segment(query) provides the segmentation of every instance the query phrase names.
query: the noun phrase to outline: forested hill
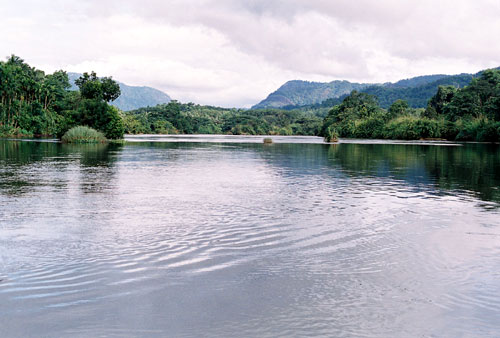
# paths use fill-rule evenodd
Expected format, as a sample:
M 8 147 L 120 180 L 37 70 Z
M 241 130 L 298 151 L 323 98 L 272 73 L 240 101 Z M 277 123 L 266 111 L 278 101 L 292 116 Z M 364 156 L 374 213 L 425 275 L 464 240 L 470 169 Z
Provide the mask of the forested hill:
M 413 108 L 422 108 L 426 107 L 429 100 L 436 92 L 439 86 L 444 85 L 450 85 L 458 88 L 462 88 L 466 86 L 470 83 L 474 76 L 470 74 L 461 74 L 459 75 L 447 76 L 428 83 L 423 83 L 419 85 L 403 87 L 396 84 L 392 84 L 381 86 L 374 85 L 364 88 L 361 92 L 373 95 L 377 98 L 380 106 L 387 109 L 395 101 L 399 99 L 407 101 L 409 106 Z
M 296 80 L 289 81 L 283 85 L 276 91 L 272 93 L 264 100 L 252 107 L 252 109 L 267 108 L 280 108 L 290 106 L 302 106 L 316 104 L 333 97 L 338 97 L 349 94 L 353 90 L 359 90 L 369 85 L 367 84 L 352 83 L 347 81 L 333 81 L 328 83 L 312 82 Z
M 111 104 L 124 111 L 134 110 L 142 107 L 153 106 L 170 102 L 171 98 L 165 93 L 152 87 L 140 86 L 130 86 L 120 82 L 118 82 L 121 90 L 121 95 L 113 102 Z M 71 85 L 71 89 L 76 90 L 75 80 L 79 78 L 82 74 L 74 73 L 68 73 L 69 80 Z
M 482 72 L 475 74 L 443 75 L 433 75 L 421 76 L 403 80 L 393 83 L 375 84 L 351 83 L 347 81 L 336 81 L 328 83 L 324 83 L 301 81 L 289 81 L 254 107 L 261 108 L 269 107 L 288 108 L 295 108 L 308 105 L 323 106 L 331 106 L 339 103 L 353 90 L 368 93 L 376 96 L 381 107 L 388 108 L 394 101 L 399 99 L 406 100 L 411 108 L 421 108 L 426 107 L 428 101 L 436 92 L 440 85 L 450 85 L 461 88 L 469 84 L 473 78 L 479 76 Z M 336 86 L 337 90 L 324 90 L 332 84 L 343 84 L 340 86 Z

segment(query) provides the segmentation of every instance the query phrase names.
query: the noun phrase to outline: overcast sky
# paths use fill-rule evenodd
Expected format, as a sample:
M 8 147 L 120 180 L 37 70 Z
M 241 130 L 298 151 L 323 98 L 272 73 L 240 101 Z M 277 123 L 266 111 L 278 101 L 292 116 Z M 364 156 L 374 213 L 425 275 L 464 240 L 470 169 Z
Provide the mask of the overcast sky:
M 500 66 L 500 0 L 490 0 L 245 0 L 0 0 L 0 56 L 16 54 L 32 65 L 49 72 L 59 69 L 79 72 L 95 70 L 100 76 L 111 76 L 127 84 L 151 86 L 162 90 L 180 101 L 224 106 L 247 107 L 257 103 L 288 80 L 330 81 L 338 79 L 361 82 L 387 82 L 424 74 L 475 72 L 485 68 Z

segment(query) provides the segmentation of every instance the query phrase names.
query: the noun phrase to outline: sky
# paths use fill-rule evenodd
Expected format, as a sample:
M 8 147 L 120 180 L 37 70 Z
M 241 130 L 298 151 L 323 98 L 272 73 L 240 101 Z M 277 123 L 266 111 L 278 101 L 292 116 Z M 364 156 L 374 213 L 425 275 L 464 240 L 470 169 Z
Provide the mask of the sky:
M 99 76 L 108 76 L 130 85 L 149 86 L 162 90 L 178 101 L 230 107 L 248 107 L 259 102 L 287 81 L 295 79 L 326 82 L 337 80 L 374 83 L 391 82 L 419 75 L 473 73 L 483 69 L 500 66 L 500 1 L 494 0 L 187 0 L 0 0 L 0 56 L 18 55 L 31 65 L 48 72 L 60 69 L 77 72 L 96 71 Z

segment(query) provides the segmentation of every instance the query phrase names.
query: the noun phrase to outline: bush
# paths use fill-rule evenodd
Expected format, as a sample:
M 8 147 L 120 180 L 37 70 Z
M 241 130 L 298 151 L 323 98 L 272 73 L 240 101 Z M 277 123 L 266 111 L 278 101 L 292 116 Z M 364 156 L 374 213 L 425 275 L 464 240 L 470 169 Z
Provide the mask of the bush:
M 456 124 L 459 131 L 457 136 L 455 140 L 464 141 L 496 142 L 500 140 L 500 122 L 495 122 L 482 118 L 478 119 L 466 120 L 458 120 Z
M 478 131 L 477 136 L 477 141 L 486 142 L 498 142 L 500 139 L 500 122 L 496 122 L 498 123 L 488 123 L 482 126 L 482 128 Z
M 453 122 L 448 120 L 442 120 L 441 123 L 441 137 L 446 139 L 449 140 L 456 140 L 459 130 L 456 123 Z
M 86 126 L 78 126 L 73 128 L 72 128 L 65 133 L 61 139 L 65 143 L 103 143 L 108 142 L 104 135 L 100 132 L 96 130 Z
M 6 126 L 0 126 L 0 137 L 32 137 L 33 133 L 23 129 L 10 127 Z
M 120 116 L 119 111 L 116 107 L 112 106 L 108 106 L 107 113 L 108 111 L 107 120 L 101 128 L 105 133 L 106 138 L 113 139 L 122 139 L 124 134 L 125 130 L 122 117 Z
M 125 131 L 125 127 L 119 111 L 116 107 L 108 105 L 107 103 L 96 99 L 85 99 L 80 106 L 75 120 L 81 125 L 85 125 L 103 132 L 108 139 L 118 139 L 122 138 Z
M 384 137 L 390 139 L 396 139 L 413 140 L 423 138 L 440 138 L 441 136 L 442 123 L 437 120 L 433 120 L 425 118 L 406 117 L 402 117 L 391 121 L 386 126 L 384 132 Z
M 331 126 L 327 128 L 325 138 L 324 136 L 324 141 L 329 143 L 338 141 L 338 133 L 336 129 L 332 126 Z
M 383 117 L 380 113 L 379 115 L 372 116 L 366 119 L 356 121 L 355 124 L 354 137 L 361 138 L 383 138 L 384 134 L 384 130 L 385 122 Z

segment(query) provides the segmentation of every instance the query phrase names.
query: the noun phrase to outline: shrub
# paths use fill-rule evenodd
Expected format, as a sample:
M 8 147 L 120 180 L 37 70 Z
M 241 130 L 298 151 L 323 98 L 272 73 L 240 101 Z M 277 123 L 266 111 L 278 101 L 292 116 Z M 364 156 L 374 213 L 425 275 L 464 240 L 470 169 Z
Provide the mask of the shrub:
M 332 142 L 337 142 L 338 140 L 338 133 L 336 129 L 332 126 L 331 126 L 327 128 L 325 138 L 324 136 L 324 141 L 329 143 Z
M 104 124 L 100 129 L 104 131 L 106 138 L 113 139 L 122 139 L 124 134 L 125 130 L 122 117 L 120 116 L 119 111 L 116 107 L 112 106 L 108 106 L 107 113 L 108 111 L 107 120 Z
M 500 122 L 489 121 L 489 120 L 482 118 L 477 119 L 467 120 L 458 120 L 456 124 L 459 131 L 457 136 L 455 140 L 466 141 L 495 142 L 500 140 Z
M 494 123 L 495 122 L 492 122 L 484 124 L 480 130 L 478 130 L 477 137 L 477 141 L 486 142 L 498 142 L 500 139 L 500 122 Z
M 72 128 L 65 133 L 61 139 L 65 143 L 101 143 L 108 142 L 104 135 L 100 132 L 96 130 L 86 126 L 79 126 Z
M 440 121 L 441 125 L 441 137 L 446 139 L 449 140 L 456 140 L 459 130 L 456 123 L 453 122 L 448 120 L 442 120 Z
M 23 129 L 10 127 L 8 126 L 0 126 L 0 137 L 32 137 L 33 133 Z
M 383 116 L 380 114 L 369 117 L 366 119 L 356 121 L 355 124 L 354 137 L 361 138 L 383 138 L 384 134 L 384 130 L 385 122 Z
M 413 140 L 423 138 L 440 138 L 441 136 L 442 123 L 437 120 L 433 120 L 425 118 L 407 117 L 402 117 L 391 121 L 386 126 L 384 132 L 384 137 L 390 139 L 396 139 Z

